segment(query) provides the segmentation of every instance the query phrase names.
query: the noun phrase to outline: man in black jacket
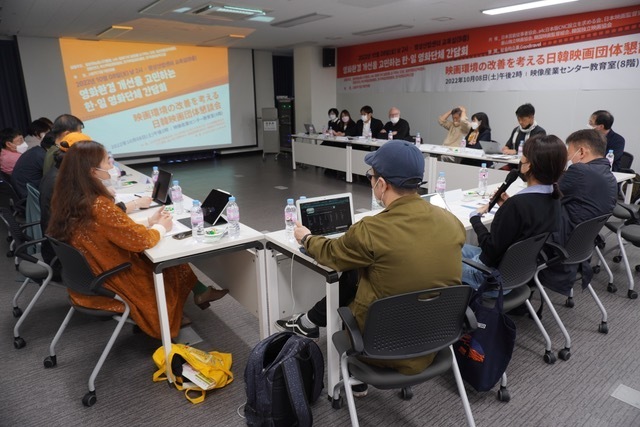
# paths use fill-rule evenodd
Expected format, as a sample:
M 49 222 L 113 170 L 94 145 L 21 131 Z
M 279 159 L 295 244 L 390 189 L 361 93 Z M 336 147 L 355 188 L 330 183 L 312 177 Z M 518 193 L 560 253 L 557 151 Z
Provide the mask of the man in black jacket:
M 613 131 L 612 126 L 614 122 L 614 118 L 610 112 L 603 110 L 598 110 L 591 115 L 588 122 L 591 127 L 605 137 L 606 143 L 605 156 L 611 149 L 614 153 L 614 158 L 612 166 L 612 171 L 616 172 L 620 170 L 620 163 L 625 147 L 625 138 Z
M 539 135 L 545 136 L 546 132 L 542 127 L 538 125 L 535 119 L 535 109 L 533 105 L 529 103 L 527 103 L 520 106 L 515 112 L 519 126 L 515 127 L 502 150 L 504 154 L 508 154 L 513 155 L 518 153 L 518 150 L 521 144 L 524 143 L 531 137 Z
M 552 234 L 551 239 L 561 245 L 565 244 L 570 234 L 577 225 L 593 218 L 611 213 L 615 207 L 617 194 L 617 182 L 610 170 L 608 159 L 604 158 L 606 143 L 602 135 L 595 130 L 578 130 L 567 137 L 569 166 L 558 183 L 563 196 L 561 200 L 562 210 L 558 232 Z M 540 271 L 539 276 L 543 285 L 563 294 L 568 295 L 576 277 L 578 265 L 566 266 L 559 265 Z M 589 285 L 592 277 L 592 270 L 587 260 L 582 266 L 583 286 Z
M 380 119 L 373 118 L 373 109 L 367 105 L 362 107 L 360 111 L 361 117 L 356 124 L 356 136 L 369 136 L 372 138 L 378 138 L 379 132 L 383 129 L 384 125 Z
M 410 127 L 408 122 L 400 117 L 400 111 L 397 107 L 392 107 L 389 112 L 389 121 L 385 124 L 383 129 L 379 132 L 379 138 L 384 139 L 388 139 L 389 132 L 393 134 L 393 139 L 398 140 L 412 141 L 410 135 Z

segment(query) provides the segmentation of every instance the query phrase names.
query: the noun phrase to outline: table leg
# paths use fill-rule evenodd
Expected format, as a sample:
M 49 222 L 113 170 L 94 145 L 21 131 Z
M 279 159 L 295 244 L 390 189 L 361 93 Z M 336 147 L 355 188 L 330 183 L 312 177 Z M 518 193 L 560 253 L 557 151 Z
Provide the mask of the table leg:
M 263 339 L 270 335 L 270 326 L 272 322 L 269 311 L 267 283 L 266 278 L 266 271 L 265 260 L 267 251 L 264 249 L 259 249 L 255 251 L 255 262 L 258 298 L 258 314 L 260 335 L 260 339 Z
M 352 169 L 352 146 L 348 145 L 347 144 L 346 151 L 346 182 L 350 182 L 349 183 L 353 182 Z
M 633 180 L 630 180 L 626 182 L 625 197 L 624 201 L 626 204 L 630 204 L 631 202 L 632 193 L 633 189 Z
M 429 193 L 434 193 L 436 190 L 436 183 L 438 175 L 437 174 L 437 156 L 431 156 L 431 154 L 428 158 L 428 164 L 429 168 L 428 173 L 428 189 Z
M 340 330 L 340 319 L 337 310 L 339 306 L 339 281 L 332 283 L 326 282 L 326 290 L 327 332 L 327 390 L 329 397 L 332 397 L 333 389 L 340 379 L 340 358 L 338 353 L 333 344 L 332 335 Z
M 160 329 L 162 342 L 165 354 L 165 361 L 170 361 L 169 357 L 172 345 L 168 314 L 163 275 L 161 270 L 159 273 L 154 273 L 154 281 L 156 298 L 159 317 Z M 169 383 L 173 382 L 174 378 L 170 368 L 170 363 L 167 363 L 167 379 Z
M 291 150 L 292 158 L 292 169 L 295 170 L 296 170 L 295 150 L 295 147 L 297 142 L 296 138 L 292 138 Z

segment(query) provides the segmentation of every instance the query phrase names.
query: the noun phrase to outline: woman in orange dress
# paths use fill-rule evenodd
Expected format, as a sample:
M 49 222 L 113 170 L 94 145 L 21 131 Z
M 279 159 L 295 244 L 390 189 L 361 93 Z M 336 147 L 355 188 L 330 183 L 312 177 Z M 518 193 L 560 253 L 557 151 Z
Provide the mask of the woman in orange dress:
M 51 205 L 51 216 L 47 231 L 49 235 L 72 245 L 83 253 L 94 273 L 98 274 L 126 262 L 131 262 L 131 267 L 108 279 L 105 286 L 122 297 L 130 305 L 132 318 L 144 332 L 153 337 L 160 338 L 160 330 L 153 277 L 153 266 L 141 252 L 156 245 L 172 225 L 171 216 L 160 209 L 149 217 L 146 224 L 137 223 L 115 204 L 111 189 L 112 182 L 109 172 L 111 168 L 105 148 L 99 143 L 92 141 L 81 141 L 69 148 L 62 163 L 57 177 Z M 186 264 L 165 269 L 163 273 L 171 334 L 172 338 L 177 336 L 181 323 L 184 303 L 190 290 L 194 292 L 194 302 L 203 309 L 209 307 L 209 302 L 223 297 L 227 292 L 208 287 L 199 282 L 190 267 Z M 69 291 L 72 300 L 83 306 L 122 313 L 124 306 L 114 299 L 98 296 L 87 296 Z

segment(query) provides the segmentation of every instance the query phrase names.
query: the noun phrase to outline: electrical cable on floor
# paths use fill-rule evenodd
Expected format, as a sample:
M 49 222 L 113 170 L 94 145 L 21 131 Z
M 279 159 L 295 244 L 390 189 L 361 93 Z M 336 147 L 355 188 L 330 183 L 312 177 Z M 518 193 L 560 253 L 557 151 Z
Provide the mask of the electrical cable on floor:
M 240 412 L 241 408 L 245 406 L 246 404 L 246 402 L 242 404 L 237 408 L 237 413 L 241 418 L 245 419 L 246 417 Z

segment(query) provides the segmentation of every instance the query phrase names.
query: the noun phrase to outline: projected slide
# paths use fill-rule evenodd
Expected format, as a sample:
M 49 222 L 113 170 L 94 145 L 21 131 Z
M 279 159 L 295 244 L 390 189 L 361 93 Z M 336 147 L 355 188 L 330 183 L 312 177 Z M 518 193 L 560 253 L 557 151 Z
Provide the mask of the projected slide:
M 229 116 L 229 89 L 227 49 L 189 46 L 61 39 L 60 43 L 71 113 L 85 122 L 85 132 L 97 141 L 102 143 L 117 156 L 154 154 L 190 151 L 232 144 Z

